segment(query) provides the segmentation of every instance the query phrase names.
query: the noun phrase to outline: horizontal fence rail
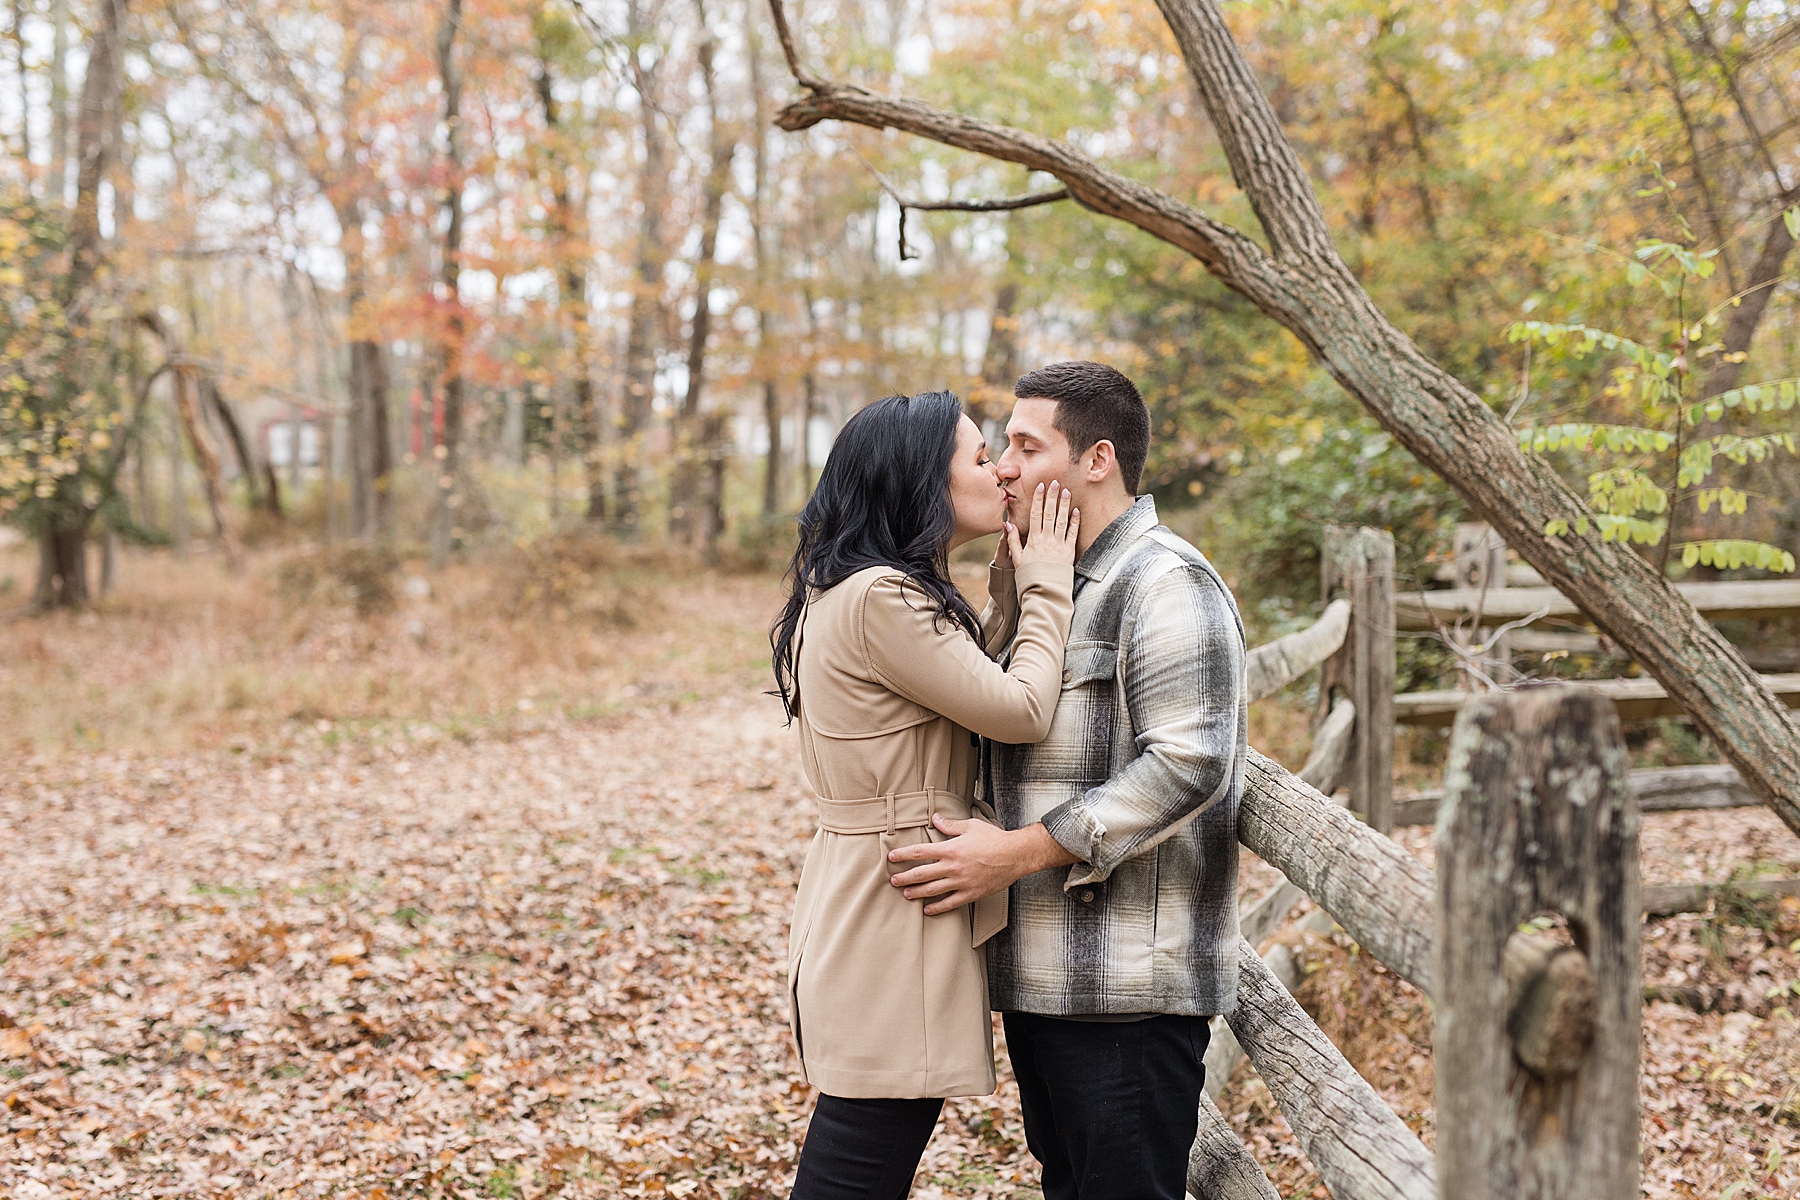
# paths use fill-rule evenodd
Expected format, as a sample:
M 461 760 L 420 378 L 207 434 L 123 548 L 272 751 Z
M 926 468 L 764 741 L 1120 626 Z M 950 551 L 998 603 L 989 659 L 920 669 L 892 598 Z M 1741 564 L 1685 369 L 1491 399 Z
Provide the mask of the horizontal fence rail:
M 1577 607 L 1553 587 L 1495 587 L 1487 589 L 1464 588 L 1404 593 L 1396 597 L 1396 620 L 1399 630 L 1422 631 L 1480 615 L 1482 622 L 1497 625 L 1529 618 L 1586 620 Z M 1707 620 L 1754 619 L 1785 616 L 1800 611 L 1800 580 L 1676 583 L 1675 587 Z
M 1640 769 L 1630 772 L 1628 782 L 1638 801 L 1640 812 L 1686 811 L 1760 806 L 1762 802 L 1743 783 L 1735 768 L 1727 764 Z M 1435 824 L 1444 793 L 1443 789 L 1431 789 L 1396 798 L 1395 826 L 1422 826 Z
M 1250 651 L 1246 657 L 1245 689 L 1248 702 L 1264 699 L 1324 662 L 1343 646 L 1349 627 L 1351 605 L 1348 600 L 1338 599 L 1329 604 L 1317 622 L 1305 629 L 1283 637 Z
M 1584 681 L 1560 681 L 1573 688 L 1593 692 L 1611 700 L 1621 721 L 1683 715 L 1685 711 L 1668 696 L 1661 684 L 1651 679 L 1615 679 Z M 1404 693 L 1394 696 L 1395 720 L 1400 725 L 1447 727 L 1454 722 L 1457 712 L 1477 693 L 1449 690 Z M 1791 708 L 1800 708 L 1800 673 L 1761 675 L 1765 684 Z

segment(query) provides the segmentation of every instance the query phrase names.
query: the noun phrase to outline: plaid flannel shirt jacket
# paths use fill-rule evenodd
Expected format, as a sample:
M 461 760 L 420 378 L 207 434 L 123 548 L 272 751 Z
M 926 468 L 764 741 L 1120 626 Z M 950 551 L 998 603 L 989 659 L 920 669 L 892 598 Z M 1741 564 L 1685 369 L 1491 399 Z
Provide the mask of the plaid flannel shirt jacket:
M 1036 745 L 984 744 L 982 785 L 1007 829 L 1038 821 L 1080 861 L 1068 869 L 1037 872 L 1011 885 L 1009 926 L 988 943 L 990 996 L 993 1009 L 1053 1015 L 1164 1013 L 1213 1016 L 1234 1008 L 1237 988 L 1237 823 L 1247 745 L 1247 707 L 1244 690 L 1245 636 L 1235 601 L 1213 567 L 1198 551 L 1157 522 L 1153 500 L 1144 496 L 1100 534 L 1076 566 L 1076 606 L 1058 709 L 1049 735 Z

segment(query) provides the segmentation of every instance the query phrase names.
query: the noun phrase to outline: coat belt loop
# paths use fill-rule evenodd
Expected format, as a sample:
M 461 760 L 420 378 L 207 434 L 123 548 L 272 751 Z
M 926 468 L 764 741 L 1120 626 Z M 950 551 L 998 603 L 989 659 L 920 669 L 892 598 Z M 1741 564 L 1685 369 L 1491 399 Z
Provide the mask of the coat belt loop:
M 937 815 L 937 811 L 935 796 L 936 791 L 935 786 L 928 785 L 925 790 L 926 796 L 926 809 L 928 825 L 931 818 Z
M 894 792 L 890 791 L 885 795 L 886 809 L 887 836 L 892 837 L 896 834 L 896 798 Z

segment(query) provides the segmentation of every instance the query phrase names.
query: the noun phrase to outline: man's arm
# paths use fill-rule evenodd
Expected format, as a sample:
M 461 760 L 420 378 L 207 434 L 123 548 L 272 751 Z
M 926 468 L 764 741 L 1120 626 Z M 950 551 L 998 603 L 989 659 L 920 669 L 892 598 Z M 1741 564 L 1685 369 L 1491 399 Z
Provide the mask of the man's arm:
M 1241 716 L 1245 652 L 1242 629 L 1231 600 L 1221 584 L 1205 569 L 1183 564 L 1150 583 L 1139 605 L 1125 654 L 1124 691 L 1139 754 L 1124 770 L 1103 784 L 1051 810 L 1042 820 L 1046 830 L 1078 862 L 1065 881 L 1065 889 L 1106 879 L 1119 864 L 1158 845 L 1226 795 L 1242 765 Z

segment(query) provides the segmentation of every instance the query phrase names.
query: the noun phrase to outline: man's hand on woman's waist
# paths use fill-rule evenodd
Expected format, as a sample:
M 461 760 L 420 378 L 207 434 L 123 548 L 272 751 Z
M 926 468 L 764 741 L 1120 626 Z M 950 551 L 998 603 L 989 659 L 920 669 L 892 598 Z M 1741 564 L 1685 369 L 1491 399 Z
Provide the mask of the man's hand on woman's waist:
M 1040 822 L 1009 832 L 979 819 L 957 820 L 934 813 L 932 823 L 949 840 L 915 844 L 890 851 L 887 858 L 894 863 L 917 862 L 921 865 L 891 875 L 890 882 L 908 899 L 927 901 L 925 915 L 938 915 L 1004 890 L 1018 879 L 1035 872 L 1076 862 L 1077 858 L 1054 839 Z

